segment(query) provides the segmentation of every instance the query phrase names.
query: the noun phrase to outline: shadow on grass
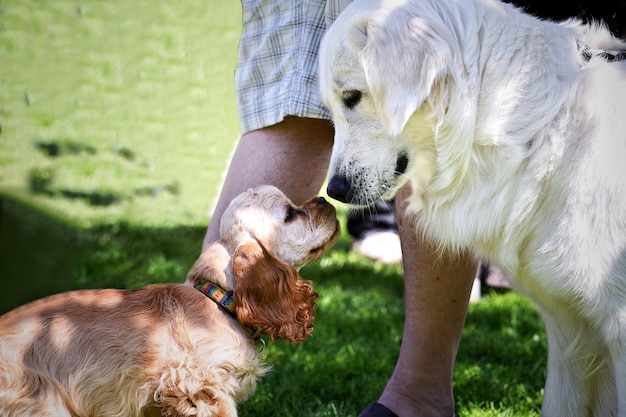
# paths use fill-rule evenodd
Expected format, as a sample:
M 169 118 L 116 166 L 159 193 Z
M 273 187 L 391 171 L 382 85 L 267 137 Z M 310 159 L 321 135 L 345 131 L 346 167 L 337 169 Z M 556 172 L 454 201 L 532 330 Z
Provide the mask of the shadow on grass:
M 139 228 L 124 224 L 102 226 L 86 230 L 77 230 L 10 199 L 2 198 L 0 202 L 0 314 L 26 302 L 54 293 L 81 288 L 131 288 L 151 283 L 168 282 L 184 282 L 186 274 L 198 255 L 205 230 L 204 227 L 181 226 L 170 228 Z

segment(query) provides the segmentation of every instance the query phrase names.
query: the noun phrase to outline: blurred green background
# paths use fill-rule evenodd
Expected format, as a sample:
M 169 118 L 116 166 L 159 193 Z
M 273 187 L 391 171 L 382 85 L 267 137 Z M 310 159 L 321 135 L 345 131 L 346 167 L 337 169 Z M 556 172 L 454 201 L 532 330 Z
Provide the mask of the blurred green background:
M 2 140 L 0 144 L 0 187 L 2 193 L 52 213 L 78 226 L 125 221 L 154 225 L 207 222 L 207 211 L 214 197 L 238 134 L 234 95 L 233 76 L 241 19 L 240 3 L 233 1 L 135 1 L 1 0 L 0 5 L 0 116 L 2 120 Z M 36 195 L 31 186 L 38 180 L 42 188 Z

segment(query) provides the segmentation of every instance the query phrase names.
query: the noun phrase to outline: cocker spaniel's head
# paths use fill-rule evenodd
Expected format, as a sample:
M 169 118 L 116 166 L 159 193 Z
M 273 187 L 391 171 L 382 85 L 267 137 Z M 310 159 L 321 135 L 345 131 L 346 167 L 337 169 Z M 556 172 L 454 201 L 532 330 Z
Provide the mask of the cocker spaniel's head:
M 339 234 L 339 227 L 335 208 L 322 197 L 313 198 L 301 206 L 296 206 L 277 187 L 265 185 L 242 193 L 233 200 L 221 219 L 220 228 L 221 238 L 233 247 L 238 247 L 247 242 L 256 241 L 279 260 L 292 265 L 297 269 L 318 259 L 336 240 Z
M 312 331 L 316 300 L 319 296 L 313 289 L 311 281 L 302 279 L 297 272 L 301 267 L 317 260 L 335 243 L 341 232 L 335 208 L 322 197 L 313 198 L 301 206 L 294 205 L 278 188 L 271 186 L 262 186 L 247 191 L 234 198 L 221 218 L 220 229 L 221 239 L 217 244 L 230 255 L 229 272 L 235 282 L 234 293 L 237 319 L 244 324 L 260 326 L 271 339 L 282 338 L 295 342 L 304 340 Z M 215 267 L 215 260 L 220 257 L 213 255 L 210 245 L 200 258 L 188 276 L 188 281 L 197 282 L 199 278 L 206 277 L 219 272 L 220 266 Z

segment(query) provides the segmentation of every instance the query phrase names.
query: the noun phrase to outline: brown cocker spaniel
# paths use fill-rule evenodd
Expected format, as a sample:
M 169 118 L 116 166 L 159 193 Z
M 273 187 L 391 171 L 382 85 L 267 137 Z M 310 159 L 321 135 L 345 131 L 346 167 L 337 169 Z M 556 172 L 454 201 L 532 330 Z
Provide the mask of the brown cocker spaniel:
M 319 196 L 297 207 L 275 187 L 263 186 L 243 193 L 233 200 L 221 219 L 221 239 L 205 249 L 189 273 L 185 284 L 152 285 L 132 290 L 107 289 L 74 291 L 55 295 L 24 305 L 0 317 L 0 417 L 31 417 L 226 416 L 237 416 L 236 404 L 254 393 L 257 379 L 270 369 L 261 363 L 258 342 L 262 333 L 272 339 L 283 338 L 295 342 L 304 340 L 312 331 L 317 295 L 310 282 L 298 275 L 299 267 L 316 260 L 335 243 L 340 233 L 335 208 Z

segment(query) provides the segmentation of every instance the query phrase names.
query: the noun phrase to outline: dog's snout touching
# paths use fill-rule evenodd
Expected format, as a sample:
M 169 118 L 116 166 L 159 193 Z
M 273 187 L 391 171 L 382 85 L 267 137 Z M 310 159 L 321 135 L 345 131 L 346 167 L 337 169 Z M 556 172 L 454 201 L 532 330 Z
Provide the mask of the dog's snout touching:
M 331 178 L 328 184 L 327 189 L 327 194 L 331 197 L 337 200 L 346 203 L 350 201 L 351 195 L 351 189 L 346 178 L 344 176 L 336 175 Z
M 329 203 L 327 199 L 321 196 L 318 196 L 311 199 L 303 205 L 303 208 L 309 212 L 312 216 L 324 221 L 335 218 L 336 220 L 336 210 L 334 206 Z
M 409 162 L 408 157 L 406 153 L 403 153 L 399 154 L 396 162 L 395 173 L 396 175 L 400 175 L 404 173 L 405 173 L 406 170 Z

